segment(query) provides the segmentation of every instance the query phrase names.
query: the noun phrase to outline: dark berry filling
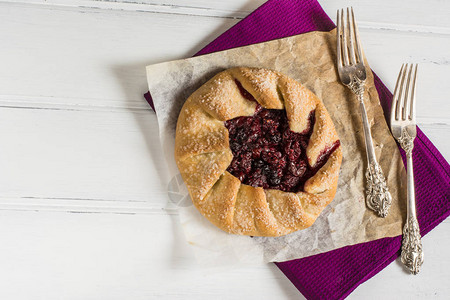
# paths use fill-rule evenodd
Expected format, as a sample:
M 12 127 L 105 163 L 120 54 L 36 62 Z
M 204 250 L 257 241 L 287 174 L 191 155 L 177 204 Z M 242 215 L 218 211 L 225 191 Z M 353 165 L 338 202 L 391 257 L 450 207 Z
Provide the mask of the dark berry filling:
M 288 192 L 297 192 L 303 190 L 304 183 L 318 171 L 326 162 L 331 154 L 339 145 L 338 140 L 329 148 L 324 150 L 320 155 L 315 166 L 310 166 L 306 156 L 306 149 L 313 130 L 315 119 L 314 111 L 310 112 L 308 129 L 301 133 L 296 133 L 290 130 L 285 110 L 271 110 L 263 108 L 258 104 L 254 115 L 250 117 L 238 117 L 224 122 L 229 132 L 229 143 L 234 157 L 227 171 L 239 179 L 242 183 L 256 187 L 262 187 L 268 189 L 277 189 Z M 237 80 L 236 82 L 243 96 L 248 100 L 256 101 L 251 94 L 246 91 Z

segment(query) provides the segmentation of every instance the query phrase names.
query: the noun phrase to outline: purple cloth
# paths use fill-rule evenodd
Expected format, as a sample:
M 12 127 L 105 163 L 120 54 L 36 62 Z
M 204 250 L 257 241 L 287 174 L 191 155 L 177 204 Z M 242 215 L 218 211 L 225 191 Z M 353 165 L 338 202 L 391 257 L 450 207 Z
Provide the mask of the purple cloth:
M 311 299 L 342 299 L 349 295 L 356 287 L 376 274 L 398 257 L 401 244 L 401 236 L 391 238 L 386 238 L 353 246 L 349 246 L 318 255 L 276 264 L 306 298 Z M 204 48 L 195 55 L 200 55 L 313 31 L 328 31 L 334 28 L 334 24 L 322 9 L 318 2 L 314 0 L 283 1 L 273 0 L 267 2 Z M 426 234 L 437 225 L 450 215 L 450 166 L 421 130 L 418 131 L 413 153 L 414 157 L 414 170 L 416 182 L 417 210 L 422 235 Z M 375 74 L 375 83 L 385 115 L 388 115 L 392 94 Z M 148 92 L 146 98 L 149 104 L 154 107 Z

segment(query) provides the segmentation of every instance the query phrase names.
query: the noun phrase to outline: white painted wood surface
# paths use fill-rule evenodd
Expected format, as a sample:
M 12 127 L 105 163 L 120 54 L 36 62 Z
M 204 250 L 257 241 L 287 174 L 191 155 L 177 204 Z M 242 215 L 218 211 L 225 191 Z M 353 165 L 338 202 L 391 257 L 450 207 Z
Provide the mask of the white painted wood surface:
M 146 88 L 145 65 L 190 56 L 264 2 L 240 0 L 227 1 L 211 0 L 132 0 L 106 1 L 84 0 L 12 0 L 0 2 L 0 299 L 236 299 L 298 299 L 302 296 L 275 266 L 243 267 L 218 271 L 206 270 L 197 265 L 179 227 L 176 211 L 168 208 L 166 192 L 167 176 L 158 142 L 156 118 L 141 97 Z M 450 3 L 438 0 L 388 1 L 338 1 L 324 0 L 320 3 L 333 19 L 337 8 L 353 5 L 356 11 L 365 51 L 372 67 L 392 90 L 401 62 L 420 62 L 420 76 L 418 96 L 418 117 L 421 127 L 449 161 L 450 157 L 450 87 L 447 76 L 450 72 Z M 446 220 L 424 238 L 425 264 L 420 275 L 414 277 L 404 273 L 399 263 L 394 263 L 357 289 L 349 298 L 356 299 L 448 299 L 450 294 L 450 258 L 450 221 Z

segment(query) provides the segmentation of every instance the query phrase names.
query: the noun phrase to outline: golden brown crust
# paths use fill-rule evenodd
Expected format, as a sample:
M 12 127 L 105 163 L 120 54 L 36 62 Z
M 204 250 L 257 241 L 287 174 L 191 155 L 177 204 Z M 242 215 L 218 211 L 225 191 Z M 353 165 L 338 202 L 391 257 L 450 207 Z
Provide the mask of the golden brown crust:
M 324 208 L 332 201 L 336 192 L 339 170 L 342 158 L 342 152 L 340 146 L 332 153 L 323 167 L 305 183 L 304 192 L 292 193 L 255 187 L 243 184 L 235 177 L 226 171 L 233 158 L 229 145 L 228 131 L 225 127 L 224 121 L 240 116 L 251 116 L 255 113 L 256 103 L 245 99 L 240 92 L 235 79 L 266 109 L 286 109 L 290 130 L 303 133 L 308 127 L 308 116 L 313 110 L 315 114 L 315 125 L 306 152 L 310 165 L 314 165 L 322 152 L 333 145 L 338 139 L 333 123 L 322 102 L 310 91 L 297 82 L 280 73 L 266 69 L 246 68 L 234 68 L 219 73 L 202 86 L 188 98 L 182 109 L 177 123 L 175 145 L 175 159 L 182 176 L 187 186 L 193 202 L 199 211 L 216 226 L 229 233 L 257 236 L 281 236 L 311 226 Z

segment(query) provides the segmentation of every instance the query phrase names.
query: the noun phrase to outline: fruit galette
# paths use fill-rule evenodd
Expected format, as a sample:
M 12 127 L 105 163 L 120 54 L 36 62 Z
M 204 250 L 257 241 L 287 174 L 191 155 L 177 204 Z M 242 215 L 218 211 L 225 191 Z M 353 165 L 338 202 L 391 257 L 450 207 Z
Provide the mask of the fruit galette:
M 185 102 L 178 119 L 175 144 L 175 159 L 193 202 L 199 211 L 216 226 L 229 233 L 256 236 L 279 236 L 310 227 L 322 211 L 332 200 L 336 192 L 339 170 L 342 158 L 340 142 L 331 119 L 321 100 L 298 82 L 278 72 L 265 69 L 247 68 L 233 68 L 219 73 L 194 92 Z

